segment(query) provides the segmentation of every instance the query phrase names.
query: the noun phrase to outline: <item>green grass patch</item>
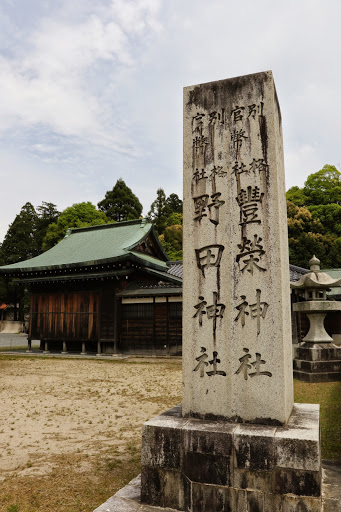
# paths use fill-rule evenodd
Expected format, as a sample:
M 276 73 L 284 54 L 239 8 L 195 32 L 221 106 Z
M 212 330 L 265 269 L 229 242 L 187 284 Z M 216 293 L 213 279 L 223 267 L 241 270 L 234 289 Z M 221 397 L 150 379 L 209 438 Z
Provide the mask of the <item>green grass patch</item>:
M 320 404 L 321 438 L 321 443 L 322 459 L 341 460 L 341 382 L 308 383 L 294 379 L 294 395 L 296 403 L 303 403 Z

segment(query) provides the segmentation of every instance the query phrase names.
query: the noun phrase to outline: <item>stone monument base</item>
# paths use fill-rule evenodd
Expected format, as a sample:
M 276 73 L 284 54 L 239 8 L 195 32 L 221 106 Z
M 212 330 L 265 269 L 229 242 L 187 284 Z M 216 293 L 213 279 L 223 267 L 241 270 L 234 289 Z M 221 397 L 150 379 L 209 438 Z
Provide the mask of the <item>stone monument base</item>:
M 141 503 L 141 477 L 139 476 L 133 480 L 104 503 L 93 512 L 176 512 L 174 509 L 151 506 Z M 341 469 L 340 465 L 324 460 L 322 472 L 323 476 L 322 489 L 322 505 L 321 512 L 341 512 Z M 303 508 L 299 505 L 300 499 L 289 501 L 286 507 L 284 501 L 282 503 L 283 506 L 276 510 L 270 509 L 266 512 L 300 512 L 303 510 L 307 512 L 307 508 Z M 244 512 L 254 512 L 254 508 L 244 509 Z
M 153 506 L 193 512 L 260 512 L 281 511 L 286 512 L 300 510 L 311 512 L 321 512 L 321 468 L 319 426 L 319 405 L 295 404 L 288 424 L 282 427 L 203 420 L 182 417 L 180 405 L 146 423 L 143 427 L 142 444 L 141 502 Z
M 294 366 L 293 374 L 294 378 L 308 382 L 318 382 L 337 381 L 341 380 L 341 348 L 331 343 L 323 343 L 317 344 L 309 343 L 305 343 L 296 349 L 296 355 L 293 362 Z

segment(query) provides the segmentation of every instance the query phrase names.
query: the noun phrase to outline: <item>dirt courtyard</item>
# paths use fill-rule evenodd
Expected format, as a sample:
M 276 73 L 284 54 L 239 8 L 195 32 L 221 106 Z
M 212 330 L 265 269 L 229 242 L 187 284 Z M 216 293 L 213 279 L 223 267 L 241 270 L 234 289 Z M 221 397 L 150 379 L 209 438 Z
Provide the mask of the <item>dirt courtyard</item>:
M 2 355 L 0 359 L 1 388 L 0 431 L 0 512 L 25 512 L 54 510 L 58 512 L 90 512 L 104 501 L 139 470 L 141 427 L 145 421 L 181 402 L 181 361 L 165 359 L 83 360 L 30 357 L 22 358 Z

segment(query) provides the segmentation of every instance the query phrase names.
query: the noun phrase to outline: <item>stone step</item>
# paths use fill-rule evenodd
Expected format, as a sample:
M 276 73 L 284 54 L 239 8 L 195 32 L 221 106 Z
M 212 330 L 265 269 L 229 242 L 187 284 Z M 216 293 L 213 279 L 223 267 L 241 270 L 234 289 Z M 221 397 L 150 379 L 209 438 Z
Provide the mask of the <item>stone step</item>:
M 293 366 L 294 370 L 304 371 L 312 373 L 335 372 L 341 372 L 341 360 L 317 361 L 311 361 L 303 360 L 296 357 L 293 361 Z
M 315 373 L 317 372 L 312 373 L 294 369 L 293 376 L 295 379 L 307 382 L 330 382 L 341 381 L 341 372 L 325 372 Z
M 326 344 L 307 344 L 296 349 L 296 358 L 308 361 L 325 361 L 334 360 L 341 361 L 341 347 L 338 347 L 330 343 Z

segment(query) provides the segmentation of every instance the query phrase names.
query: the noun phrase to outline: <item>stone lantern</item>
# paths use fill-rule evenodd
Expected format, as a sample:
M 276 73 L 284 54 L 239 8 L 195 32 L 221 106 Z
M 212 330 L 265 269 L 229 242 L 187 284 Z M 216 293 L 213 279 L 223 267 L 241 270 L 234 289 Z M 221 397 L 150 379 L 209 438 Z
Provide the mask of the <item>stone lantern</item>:
M 298 290 L 298 295 L 305 301 L 293 303 L 293 311 L 306 314 L 310 323 L 310 327 L 309 331 L 303 340 L 303 344 L 297 349 L 297 353 L 294 362 L 294 377 L 302 380 L 314 382 L 330 380 L 341 380 L 341 349 L 333 344 L 333 340 L 326 331 L 324 325 L 324 320 L 328 312 L 341 311 L 341 301 L 335 301 L 327 300 L 327 292 L 331 287 L 341 286 L 341 279 L 335 280 L 325 273 L 320 268 L 320 261 L 314 256 L 309 262 L 310 268 L 310 272 L 302 276 L 299 281 L 289 283 L 292 289 Z

